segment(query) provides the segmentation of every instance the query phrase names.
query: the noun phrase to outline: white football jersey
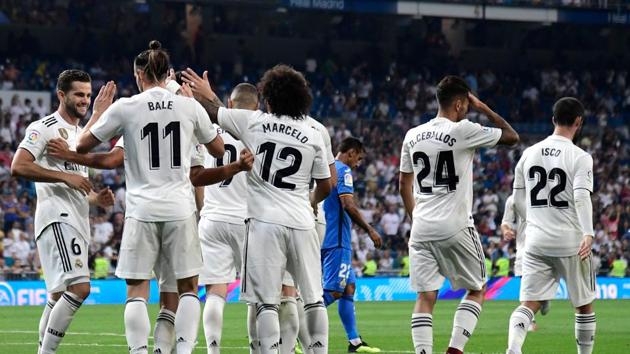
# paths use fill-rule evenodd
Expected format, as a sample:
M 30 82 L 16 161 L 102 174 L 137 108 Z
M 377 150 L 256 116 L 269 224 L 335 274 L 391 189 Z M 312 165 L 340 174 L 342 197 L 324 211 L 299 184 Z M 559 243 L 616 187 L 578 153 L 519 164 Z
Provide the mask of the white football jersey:
M 515 170 L 514 189 L 526 189 L 527 224 L 525 232 L 527 236 L 525 244 L 525 249 L 541 255 L 557 257 L 573 256 L 578 253 L 579 245 L 584 236 L 577 217 L 573 194 L 574 189 L 585 189 L 592 193 L 593 189 L 593 161 L 590 155 L 575 145 L 567 138 L 557 135 L 551 135 L 544 140 L 526 149 L 518 163 Z
M 153 222 L 182 220 L 187 218 L 196 211 L 189 175 L 191 164 L 191 156 L 198 141 L 204 145 L 215 139 L 217 135 L 203 107 L 192 98 L 175 95 L 160 87 L 155 87 L 129 98 L 121 98 L 105 111 L 103 115 L 91 129 L 91 133 L 99 140 L 106 141 L 117 135 L 124 135 L 126 188 L 126 216 L 142 221 Z
M 502 221 L 502 224 L 507 224 L 515 231 L 516 235 L 516 249 L 521 251 L 524 249 L 525 239 L 526 236 L 524 230 L 525 232 L 526 223 L 516 212 L 514 207 L 514 203 L 513 196 L 511 195 L 506 199 Z
M 442 117 L 437 117 L 426 123 L 411 129 L 407 132 L 402 147 L 400 168 L 401 172 L 414 174 L 414 193 L 416 205 L 414 210 L 411 237 L 411 242 L 433 241 L 447 239 L 466 227 L 474 227 L 472 212 L 473 190 L 472 172 L 475 149 L 481 147 L 490 147 L 496 145 L 501 136 L 501 129 L 480 126 L 465 119 L 459 122 L 454 122 Z
M 87 197 L 81 192 L 69 187 L 64 183 L 44 183 L 36 182 L 37 203 L 34 221 L 35 235 L 39 236 L 48 225 L 55 222 L 62 222 L 72 225 L 84 238 L 87 243 L 90 239 L 89 212 L 89 203 Z M 30 124 L 26 130 L 24 139 L 18 147 L 28 151 L 33 155 L 36 164 L 46 169 L 84 176 L 88 178 L 88 168 L 84 166 L 54 158 L 47 155 L 46 148 L 49 140 L 55 138 L 64 138 L 72 152 L 76 150 L 77 136 L 81 134 L 83 128 L 70 124 L 61 117 L 58 112 Z
M 328 129 L 321 123 L 308 115 L 307 119 L 307 123 L 309 124 L 321 134 L 324 142 L 325 149 L 326 159 L 329 165 L 335 164 L 335 157 L 333 153 L 332 148 L 331 138 L 329 134 Z M 323 201 L 318 204 L 318 213 L 316 219 L 317 223 L 325 225 L 326 223 L 325 213 L 323 207 Z
M 320 133 L 309 125 L 306 120 L 295 120 L 289 117 L 279 117 L 259 111 L 220 108 L 218 114 L 218 122 L 221 127 L 238 139 L 255 154 L 256 160 L 252 171 L 247 173 L 248 195 L 248 218 L 253 218 L 264 222 L 282 225 L 297 229 L 312 229 L 315 225 L 309 198 L 309 185 L 312 179 L 325 179 L 330 177 L 323 139 Z
M 239 172 L 231 178 L 217 184 L 209 185 L 204 188 L 204 205 L 200 213 L 201 216 L 213 221 L 225 222 L 235 224 L 243 224 L 247 216 L 247 177 L 245 172 Z M 223 130 L 218 125 L 214 125 L 217 131 L 223 139 L 225 148 L 225 155 L 221 158 L 215 158 L 205 151 L 203 155 L 205 159 L 205 168 L 211 168 L 220 167 L 238 161 L 240 152 L 244 147 L 243 143 L 236 139 L 231 135 Z

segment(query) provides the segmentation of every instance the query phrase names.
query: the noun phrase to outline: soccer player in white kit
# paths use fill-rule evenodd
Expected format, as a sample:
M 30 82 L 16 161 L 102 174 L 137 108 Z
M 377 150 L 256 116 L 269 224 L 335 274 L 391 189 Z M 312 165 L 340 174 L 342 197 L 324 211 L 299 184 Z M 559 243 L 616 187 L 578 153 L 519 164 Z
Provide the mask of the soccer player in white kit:
M 121 98 L 106 110 L 101 117 L 93 117 L 88 124 L 89 131 L 82 134 L 77 149 L 81 153 L 87 152 L 102 141 L 106 141 L 117 135 L 123 135 L 125 151 L 125 170 L 127 186 L 126 203 L 126 219 L 116 276 L 126 279 L 128 290 L 128 298 L 125 310 L 125 328 L 128 345 L 131 353 L 146 353 L 150 328 L 146 304 L 148 297 L 149 281 L 158 258 L 166 258 L 175 276 L 180 299 L 175 317 L 176 349 L 178 353 L 191 353 L 196 342 L 200 311 L 200 305 L 197 294 L 198 275 L 202 267 L 201 253 L 197 231 L 196 208 L 189 175 L 192 152 L 197 142 L 206 146 L 208 150 L 220 156 L 224 152 L 222 140 L 213 129 L 203 108 L 192 99 L 175 95 L 164 88 L 169 66 L 169 57 L 157 41 L 152 41 L 148 49 L 139 54 L 134 61 L 134 72 L 140 93 L 130 98 Z
M 400 173 L 400 192 L 407 212 L 413 221 L 409 246 L 411 284 L 418 295 L 411 322 L 413 343 L 417 354 L 427 354 L 433 352 L 432 312 L 444 279 L 448 278 L 453 289 L 467 288 L 467 293 L 455 312 L 452 334 L 447 353 L 463 353 L 465 344 L 473 332 L 480 314 L 486 283 L 485 261 L 481 243 L 474 226 L 472 215 L 472 172 L 475 149 L 482 147 L 492 147 L 498 144 L 512 145 L 518 142 L 519 136 L 506 121 L 473 95 L 465 81 L 459 77 L 447 76 L 438 83 L 436 94 L 439 106 L 438 116 L 427 123 L 411 129 L 407 132 L 402 147 Z M 469 105 L 486 116 L 497 128 L 484 127 L 465 119 Z
M 24 139 L 20 144 L 12 163 L 11 172 L 14 177 L 22 177 L 35 182 L 37 197 L 37 205 L 35 217 L 35 236 L 49 297 L 39 324 L 39 352 L 44 354 L 55 353 L 73 317 L 90 292 L 88 257 L 90 233 L 89 218 L 89 204 L 96 204 L 105 207 L 113 204 L 113 195 L 109 188 L 95 194 L 89 181 L 87 168 L 48 155 L 46 147 L 49 140 L 57 138 L 64 139 L 73 149 L 82 130 L 78 123 L 86 116 L 90 104 L 92 88 L 90 75 L 80 70 L 65 70 L 59 75 L 57 83 L 57 97 L 60 103 L 59 108 L 55 113 L 30 124 L 26 130 Z M 102 109 L 95 101 L 95 110 Z M 96 99 L 100 104 L 100 96 Z
M 278 314 L 284 270 L 288 270 L 299 288 L 305 304 L 305 314 L 310 335 L 310 347 L 316 354 L 328 352 L 328 319 L 322 300 L 321 269 L 317 263 L 320 259 L 318 239 L 311 205 L 321 202 L 330 191 L 330 173 L 321 134 L 310 126 L 306 119 L 312 98 L 306 81 L 300 73 L 285 65 L 278 65 L 265 73 L 259 85 L 269 113 L 224 108 L 210 87 L 206 80 L 192 81 L 191 85 L 196 98 L 203 104 L 212 120 L 243 143 L 249 149 L 256 152 L 257 160 L 252 171 L 248 172 L 248 217 L 241 285 L 242 299 L 257 305 L 257 332 L 260 344 L 260 354 L 276 353 L 279 347 L 280 333 Z M 309 202 L 309 185 L 313 178 L 317 183 L 313 200 Z
M 591 254 L 593 235 L 592 207 L 590 195 L 593 190 L 593 161 L 591 156 L 573 143 L 583 124 L 584 108 L 579 100 L 564 96 L 553 105 L 554 134 L 525 150 L 516 167 L 513 194 L 516 209 L 527 221 L 523 265 L 523 274 L 520 293 L 521 304 L 510 316 L 507 354 L 520 354 L 530 323 L 541 306 L 541 302 L 553 299 L 561 278 L 565 280 L 570 299 L 575 309 L 575 334 L 578 354 L 590 354 L 593 350 L 596 322 L 592 304 L 595 297 L 596 283 Z

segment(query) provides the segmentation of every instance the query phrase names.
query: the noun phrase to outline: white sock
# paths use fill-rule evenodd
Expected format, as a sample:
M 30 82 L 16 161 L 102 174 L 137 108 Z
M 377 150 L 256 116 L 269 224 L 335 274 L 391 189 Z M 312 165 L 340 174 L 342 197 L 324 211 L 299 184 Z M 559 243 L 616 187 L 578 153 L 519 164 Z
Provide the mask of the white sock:
M 416 354 L 432 354 L 433 341 L 433 337 L 432 314 L 426 313 L 412 313 L 411 328 L 413 342 Z
M 449 347 L 463 351 L 466 343 L 474 331 L 482 308 L 477 302 L 465 299 L 460 302 L 460 303 L 455 313 L 452 333 L 451 338 L 449 343 Z
M 207 354 L 220 354 L 220 345 L 222 333 L 223 321 L 223 314 L 225 303 L 225 299 L 217 294 L 207 293 L 206 297 L 206 301 L 203 312 L 203 324 L 207 347 Z
M 248 304 L 248 314 L 247 312 L 248 319 L 247 326 L 248 334 L 250 345 L 250 354 L 260 354 L 259 349 L 260 345 L 256 328 L 256 304 Z
M 162 308 L 157 317 L 154 329 L 154 353 L 170 354 L 172 351 L 175 344 L 175 313 L 165 308 Z
M 42 342 L 41 353 L 46 354 L 55 353 L 60 343 L 76 312 L 80 307 L 82 305 L 83 299 L 70 292 L 66 291 L 63 294 L 52 309 L 49 316 L 48 323 Z
M 299 319 L 296 299 L 293 297 L 287 297 L 283 296 L 281 299 L 281 304 L 279 310 L 280 334 L 280 354 L 289 354 L 294 352 L 299 329 Z
M 313 352 L 313 354 L 324 354 L 328 353 L 328 316 L 326 308 L 323 302 L 318 302 L 316 303 L 304 305 L 307 325 L 311 340 L 310 341 L 309 347 Z
M 530 325 L 534 318 L 534 314 L 532 310 L 522 305 L 520 305 L 515 309 L 510 318 L 509 325 L 508 352 L 518 354 L 520 354 L 524 342 Z
M 180 295 L 179 299 L 179 303 L 175 318 L 175 328 L 177 341 L 176 346 L 176 350 L 178 354 L 190 354 L 194 349 L 196 344 L 201 311 L 201 306 L 197 294 L 188 292 Z
M 596 320 L 595 313 L 588 314 L 575 314 L 575 335 L 577 344 L 578 354 L 591 354 L 593 350 L 594 344 L 595 335 L 596 327 Z
M 127 299 L 124 314 L 125 333 L 130 354 L 139 354 L 148 353 L 148 338 L 150 334 L 150 322 L 147 308 L 146 299 L 139 297 Z
M 257 305 L 256 328 L 259 340 L 259 352 L 262 354 L 277 354 L 279 347 L 280 331 L 278 311 L 278 305 L 266 304 Z
M 311 354 L 314 352 L 309 348 L 310 342 L 310 338 L 307 325 L 306 318 L 304 310 L 304 304 L 302 298 L 297 298 L 297 306 L 299 321 L 299 327 L 298 336 L 302 350 L 303 354 Z
M 46 304 L 43 311 L 39 324 L 39 347 L 38 352 L 42 351 L 41 350 L 42 345 L 44 336 L 45 335 L 50 315 L 54 306 L 57 302 L 55 300 L 49 299 Z

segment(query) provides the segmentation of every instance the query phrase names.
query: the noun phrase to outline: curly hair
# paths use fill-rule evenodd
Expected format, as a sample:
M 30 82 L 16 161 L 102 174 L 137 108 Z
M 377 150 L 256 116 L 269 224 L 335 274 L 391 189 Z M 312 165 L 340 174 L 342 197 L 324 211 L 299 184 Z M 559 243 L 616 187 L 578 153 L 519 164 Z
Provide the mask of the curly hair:
M 307 81 L 301 73 L 286 65 L 280 64 L 266 71 L 258 85 L 259 90 L 269 106 L 272 113 L 277 116 L 288 116 L 296 120 L 304 119 L 309 112 L 312 101 L 312 96 Z

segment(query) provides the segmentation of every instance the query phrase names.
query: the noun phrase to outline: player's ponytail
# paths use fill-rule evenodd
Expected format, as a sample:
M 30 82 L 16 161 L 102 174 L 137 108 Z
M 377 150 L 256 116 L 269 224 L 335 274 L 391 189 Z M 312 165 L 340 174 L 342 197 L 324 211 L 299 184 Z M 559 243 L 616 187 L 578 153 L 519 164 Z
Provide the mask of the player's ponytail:
M 168 53 L 162 49 L 160 41 L 152 40 L 149 44 L 149 49 L 142 52 L 135 58 L 134 63 L 135 68 L 144 72 L 146 81 L 147 80 L 156 84 L 165 80 L 170 66 L 170 61 Z

